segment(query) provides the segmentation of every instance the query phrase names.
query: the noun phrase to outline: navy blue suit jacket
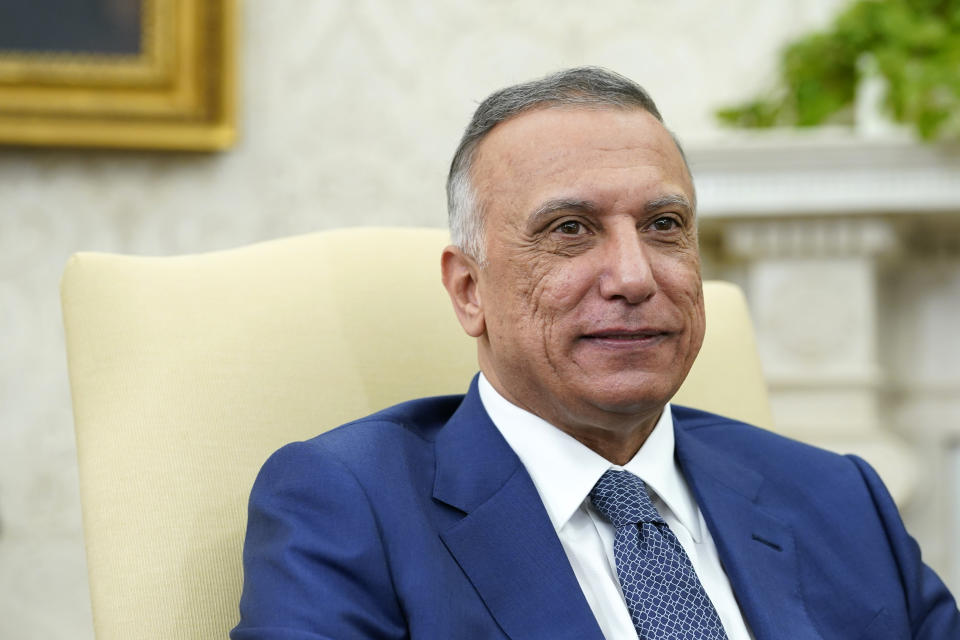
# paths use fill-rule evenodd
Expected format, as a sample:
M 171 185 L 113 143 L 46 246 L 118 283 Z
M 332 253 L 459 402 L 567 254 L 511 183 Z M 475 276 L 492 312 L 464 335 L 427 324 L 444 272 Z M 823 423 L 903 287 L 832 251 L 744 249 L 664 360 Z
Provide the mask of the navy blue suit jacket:
M 401 404 L 304 442 L 287 445 L 267 460 L 252 491 L 244 556 L 245 575 L 240 623 L 231 634 L 232 640 L 470 639 L 603 639 L 530 477 L 484 411 L 474 382 L 467 395 L 423 399 Z M 932 571 L 922 564 L 917 544 L 907 534 L 891 498 L 870 466 L 855 457 L 836 455 L 715 415 L 674 405 L 676 455 L 698 501 L 743 612 L 756 639 L 825 640 L 960 639 L 960 620 L 955 601 Z

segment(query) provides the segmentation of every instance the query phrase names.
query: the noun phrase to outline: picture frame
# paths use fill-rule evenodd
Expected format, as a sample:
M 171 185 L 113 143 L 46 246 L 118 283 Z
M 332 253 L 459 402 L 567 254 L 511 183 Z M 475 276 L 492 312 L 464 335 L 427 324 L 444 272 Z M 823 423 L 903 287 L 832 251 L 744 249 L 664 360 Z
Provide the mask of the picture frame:
M 13 145 L 87 147 L 204 151 L 223 150 L 236 140 L 236 62 L 237 0 L 128 0 L 139 3 L 139 46 L 135 52 L 65 51 L 54 50 L 3 49 L 0 42 L 0 144 Z

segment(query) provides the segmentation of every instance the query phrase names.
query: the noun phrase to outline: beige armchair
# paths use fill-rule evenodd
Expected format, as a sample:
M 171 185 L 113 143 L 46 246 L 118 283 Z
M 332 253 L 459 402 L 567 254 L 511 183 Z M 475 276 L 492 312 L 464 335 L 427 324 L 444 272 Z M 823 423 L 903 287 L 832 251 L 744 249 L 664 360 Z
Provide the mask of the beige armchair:
M 270 452 L 287 442 L 308 437 L 384 406 L 418 396 L 464 392 L 476 369 L 475 344 L 460 329 L 439 278 L 439 254 L 448 237 L 442 229 L 349 229 L 312 234 L 202 255 L 161 258 L 82 253 L 71 258 L 62 281 L 62 296 L 79 457 L 82 504 L 95 628 L 98 640 L 155 638 L 167 640 L 223 638 L 238 619 L 237 606 L 241 588 L 241 549 L 248 493 L 258 469 Z M 677 401 L 765 425 L 771 422 L 745 303 L 735 286 L 713 282 L 705 284 L 708 330 L 704 348 Z

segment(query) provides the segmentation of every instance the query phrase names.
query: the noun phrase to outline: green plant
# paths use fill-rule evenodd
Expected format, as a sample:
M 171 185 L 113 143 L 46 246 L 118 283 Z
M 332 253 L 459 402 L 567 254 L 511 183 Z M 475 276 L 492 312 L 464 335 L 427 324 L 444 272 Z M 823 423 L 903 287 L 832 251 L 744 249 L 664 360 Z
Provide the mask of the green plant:
M 883 107 L 896 121 L 912 125 L 924 140 L 960 139 L 960 0 L 858 0 L 841 13 L 829 30 L 811 34 L 788 45 L 783 52 L 780 66 L 781 84 L 766 95 L 743 104 L 718 110 L 716 115 L 724 122 L 739 127 L 811 126 L 829 122 L 850 121 L 858 83 L 865 72 L 863 61 L 871 56 L 874 68 L 888 83 Z

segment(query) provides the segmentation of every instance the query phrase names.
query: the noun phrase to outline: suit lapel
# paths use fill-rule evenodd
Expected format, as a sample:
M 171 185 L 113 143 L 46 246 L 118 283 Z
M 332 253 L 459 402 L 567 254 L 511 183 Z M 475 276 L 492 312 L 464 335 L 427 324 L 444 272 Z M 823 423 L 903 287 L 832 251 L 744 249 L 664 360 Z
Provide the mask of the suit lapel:
M 479 398 L 475 379 L 461 406 L 436 438 L 437 469 L 434 488 L 435 498 L 465 513 L 463 518 L 441 533 L 442 540 L 471 582 L 498 624 L 512 640 L 540 638 L 603 639 L 600 629 L 586 601 L 537 492 L 524 467 L 488 417 Z
M 690 483 L 715 543 L 724 569 L 730 581 L 739 604 L 756 640 L 787 638 L 794 640 L 821 640 L 809 617 L 800 590 L 800 575 L 794 535 L 788 526 L 764 511 L 756 502 L 765 479 L 756 472 L 732 462 L 714 448 L 701 441 L 694 430 L 687 429 L 675 411 L 676 452 L 683 472 Z

